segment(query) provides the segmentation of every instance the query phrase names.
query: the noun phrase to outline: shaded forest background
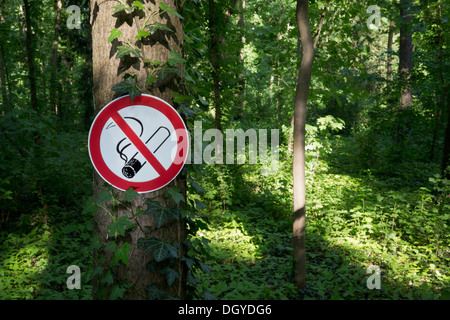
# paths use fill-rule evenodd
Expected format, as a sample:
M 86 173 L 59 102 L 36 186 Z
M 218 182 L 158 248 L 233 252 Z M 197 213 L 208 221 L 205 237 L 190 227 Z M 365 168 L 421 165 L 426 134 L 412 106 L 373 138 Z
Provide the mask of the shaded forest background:
M 295 1 L 194 0 L 185 2 L 181 11 L 185 36 L 183 50 L 185 95 L 175 97 L 176 106 L 192 131 L 194 121 L 202 121 L 202 129 L 280 129 L 279 165 L 190 165 L 187 203 L 204 217 L 196 236 L 208 239 L 211 251 L 200 253 L 204 268 L 193 271 L 191 298 L 203 299 L 449 299 L 449 261 L 450 175 L 446 170 L 450 148 L 449 70 L 449 5 L 447 1 L 407 0 L 377 1 L 381 16 L 378 28 L 370 28 L 366 22 L 375 13 L 367 11 L 371 1 L 310 1 L 309 11 L 315 54 L 308 104 L 306 135 L 307 286 L 300 291 L 292 283 L 292 121 L 295 90 L 301 58 L 301 47 L 295 19 Z M 0 151 L 0 299 L 92 299 L 92 216 L 84 204 L 92 195 L 92 169 L 87 148 L 87 137 L 94 115 L 89 0 L 2 0 L 0 22 Z M 380 266 L 382 283 L 380 291 L 366 288 L 367 268 L 372 265 Z M 67 290 L 68 265 L 78 265 L 82 271 L 81 290 Z M 73 13 L 65 9 L 76 4 L 81 10 L 81 29 L 68 29 L 67 22 Z M 411 37 L 410 45 L 402 39 L 401 34 Z

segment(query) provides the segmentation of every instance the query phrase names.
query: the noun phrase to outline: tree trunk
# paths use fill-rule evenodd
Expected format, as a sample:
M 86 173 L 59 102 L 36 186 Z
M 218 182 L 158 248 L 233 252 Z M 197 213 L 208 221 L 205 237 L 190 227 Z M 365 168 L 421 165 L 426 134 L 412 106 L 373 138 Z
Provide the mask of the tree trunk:
M 62 4 L 62 0 L 55 0 L 54 4 L 55 14 L 54 40 L 53 42 L 52 53 L 51 69 L 50 88 L 50 100 L 52 112 L 56 115 L 58 114 L 58 107 L 56 94 L 57 90 L 57 81 L 58 57 L 59 35 L 60 23 Z
M 215 119 L 215 125 L 216 129 L 221 129 L 221 115 L 222 117 L 221 106 L 220 88 L 219 71 L 220 65 L 219 60 L 219 37 L 216 22 L 217 19 L 218 21 L 221 17 L 221 11 L 216 9 L 216 5 L 214 0 L 209 0 L 209 22 L 210 42 L 210 46 L 209 51 L 212 68 L 213 86 L 214 99 Z
M 128 56 L 120 59 L 115 58 L 118 46 L 122 44 L 123 39 L 135 39 L 138 30 L 137 23 L 142 25 L 146 17 L 139 17 L 124 11 L 120 14 L 113 16 L 114 8 L 118 3 L 111 1 L 91 0 L 91 9 L 93 71 L 94 107 L 96 113 L 117 96 L 111 89 L 113 85 L 122 81 L 122 76 L 127 72 L 135 74 L 141 87 L 145 89 L 146 77 L 146 72 L 141 62 Z M 136 219 L 139 227 L 127 232 L 127 243 L 132 248 L 129 254 L 129 265 L 116 270 L 117 281 L 126 280 L 132 285 L 131 289 L 126 292 L 124 299 L 142 299 L 147 297 L 146 288 L 154 283 L 168 294 L 181 299 L 185 299 L 185 272 L 179 259 L 177 268 L 180 272 L 180 276 L 169 289 L 165 277 L 156 272 L 152 272 L 146 267 L 151 255 L 144 253 L 137 243 L 140 238 L 153 237 L 170 242 L 176 241 L 180 244 L 185 239 L 186 228 L 183 220 L 157 229 L 152 215 L 141 215 Z M 158 21 L 171 27 L 174 32 L 159 30 L 141 41 L 141 47 L 146 58 L 163 62 L 169 58 L 169 54 L 171 50 L 181 51 L 183 36 L 181 20 L 173 15 L 164 14 Z M 175 185 L 185 192 L 186 181 L 181 174 L 167 186 L 154 192 L 139 195 L 131 201 L 131 209 L 135 212 L 136 208 L 146 209 L 146 200 L 159 201 L 164 207 L 172 203 L 165 195 L 168 188 Z M 151 88 L 147 88 L 147 92 L 160 98 L 173 105 L 173 93 L 178 87 L 178 78 L 168 76 L 162 81 L 156 81 Z M 99 209 L 94 216 L 94 231 L 101 243 L 103 249 L 108 243 L 108 225 L 113 221 L 104 209 Z M 99 194 L 104 188 L 104 180 L 95 172 L 94 179 L 94 197 L 97 198 Z M 175 0 L 165 0 L 158 2 L 145 2 L 146 7 L 150 5 L 153 10 L 158 10 L 156 6 L 161 2 L 172 8 L 176 8 Z M 114 27 L 123 32 L 122 36 L 108 44 L 109 33 Z M 117 218 L 126 215 L 131 218 L 130 210 L 119 207 L 117 211 Z M 97 252 L 106 258 L 107 264 L 113 256 L 104 251 Z M 121 199 L 124 193 L 114 189 L 113 193 Z M 94 295 L 98 294 L 98 288 L 94 283 Z
M 244 109 L 245 93 L 246 86 L 245 75 L 245 55 L 244 51 L 245 41 L 245 14 L 246 0 L 239 0 L 238 3 L 239 16 L 238 21 L 238 26 L 241 31 L 241 48 L 239 53 L 240 59 L 240 66 L 241 70 L 239 74 L 239 78 L 238 85 L 239 89 L 238 96 L 238 107 L 237 112 L 238 118 L 242 118 Z
M 314 41 L 313 45 L 315 51 L 316 50 L 318 46 L 319 39 L 321 34 L 321 31 L 323 26 L 323 22 L 327 12 L 328 8 L 327 6 L 324 6 L 323 11 L 321 15 L 317 31 L 314 38 Z M 329 3 L 329 1 L 326 2 Z
M 440 106 L 436 119 L 435 126 L 433 133 L 432 143 L 431 146 L 430 159 L 433 160 L 436 141 L 440 122 L 441 122 L 441 117 L 445 103 L 449 86 L 446 85 L 444 77 L 444 67 L 443 44 L 442 26 L 443 20 L 441 3 L 440 0 L 438 1 L 439 21 L 438 37 L 439 41 L 439 58 L 440 72 L 439 72 L 442 89 L 442 94 Z
M 2 103 L 5 107 L 6 112 L 10 110 L 9 98 L 8 89 L 8 79 L 7 75 L 8 73 L 6 60 L 5 62 L 4 47 L 3 42 L 0 42 L 0 77 L 2 97 Z M 5 24 L 5 1 L 1 1 L 0 6 L 1 13 L 0 14 L 0 32 L 3 32 L 3 30 L 7 30 L 7 26 Z
M 447 99 L 447 123 L 445 140 L 444 145 L 443 161 L 442 166 L 443 175 L 448 179 L 450 180 L 450 167 L 448 171 L 445 170 L 450 166 L 450 102 L 449 104 L 450 99 Z
M 388 38 L 387 49 L 387 67 L 386 65 L 387 80 L 390 81 L 392 80 L 392 49 L 394 30 L 395 26 L 395 22 L 396 21 L 392 20 L 390 22 Z
M 296 18 L 301 41 L 302 53 L 301 63 L 296 91 L 294 114 L 294 138 L 293 173 L 293 243 L 295 263 L 295 285 L 299 288 L 303 288 L 306 283 L 306 268 L 305 237 L 306 220 L 305 214 L 306 210 L 305 206 L 306 202 L 305 173 L 305 126 L 307 102 L 307 97 L 311 78 L 314 55 L 314 49 L 309 22 L 308 11 L 308 0 L 297 0 Z
M 6 71 L 4 59 L 4 53 L 3 46 L 0 42 L 0 81 L 2 97 L 2 104 L 6 107 L 4 108 L 9 110 L 9 105 L 7 89 L 6 75 Z
M 30 99 L 31 105 L 33 110 L 37 111 L 38 107 L 37 95 L 36 80 L 35 69 L 33 48 L 32 39 L 31 19 L 30 6 L 29 0 L 24 0 L 24 8 L 26 28 L 26 36 L 25 43 L 27 56 L 28 68 L 28 76 L 30 88 Z
M 400 14 L 401 18 L 400 31 L 399 58 L 399 72 L 401 84 L 401 99 L 400 103 L 401 109 L 407 109 L 412 103 L 411 75 L 412 67 L 412 35 L 411 26 L 412 16 L 411 12 L 412 4 L 411 0 L 400 0 Z

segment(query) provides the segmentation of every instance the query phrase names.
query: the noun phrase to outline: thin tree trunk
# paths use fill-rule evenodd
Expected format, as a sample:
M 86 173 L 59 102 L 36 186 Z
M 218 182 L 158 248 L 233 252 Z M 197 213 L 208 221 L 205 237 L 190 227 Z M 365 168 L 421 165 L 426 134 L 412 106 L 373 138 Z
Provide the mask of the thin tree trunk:
M 7 64 L 5 61 L 4 49 L 3 42 L 0 42 L 0 76 L 2 96 L 2 102 L 5 107 L 5 111 L 9 111 L 10 109 L 8 89 L 8 82 L 7 75 L 8 73 L 7 68 Z M 5 18 L 5 1 L 3 0 L 0 4 L 0 11 L 1 9 L 0 18 L 0 28 L 6 31 Z
M 318 29 L 315 35 L 314 39 L 314 43 L 313 45 L 315 51 L 317 48 L 320 36 L 323 25 L 324 18 L 325 18 L 328 7 L 326 6 L 325 6 L 321 15 L 318 27 Z M 328 2 L 329 4 L 329 1 Z
M 442 23 L 443 23 L 442 14 L 442 9 L 440 0 L 438 0 L 439 20 L 438 39 L 439 37 L 439 54 L 440 74 L 439 72 L 442 89 L 442 94 L 440 106 L 436 120 L 432 141 L 430 159 L 432 160 L 434 156 L 434 152 L 439 126 L 441 119 L 441 117 L 445 103 L 445 101 L 449 87 L 446 85 L 444 77 L 444 67 L 443 46 Z
M 447 99 L 447 122 L 446 133 L 444 143 L 444 149 L 442 167 L 443 174 L 446 178 L 450 180 L 450 167 L 448 171 L 445 170 L 450 166 L 450 102 L 449 104 L 450 99 Z
M 323 9 L 324 11 L 322 12 L 317 31 L 316 32 L 313 43 L 314 52 L 317 49 L 320 37 L 324 19 L 326 15 L 328 8 L 326 5 Z M 301 42 L 300 35 L 297 40 L 297 56 L 300 57 L 301 55 Z M 292 149 L 292 137 L 293 136 L 289 135 L 288 142 L 288 151 L 290 154 L 293 150 Z M 292 115 L 290 122 L 290 126 L 293 127 L 294 125 L 294 115 Z
M 213 86 L 214 101 L 215 115 L 215 127 L 220 130 L 221 126 L 221 117 L 222 117 L 220 92 L 221 90 L 220 86 L 219 71 L 220 66 L 219 61 L 219 37 L 216 23 L 216 19 L 221 18 L 217 15 L 221 14 L 220 10 L 216 10 L 216 5 L 213 0 L 209 0 L 209 20 L 210 42 L 210 47 L 209 51 L 212 68 Z
M 288 140 L 288 152 L 291 153 L 293 152 L 292 146 L 293 142 L 293 134 L 291 135 L 290 133 Z M 291 117 L 290 123 L 290 127 L 294 128 L 294 113 Z
M 444 87 L 439 110 L 437 115 L 433 133 L 432 144 L 431 142 L 430 160 L 433 160 L 434 157 L 435 147 L 437 136 L 443 110 L 445 103 L 446 98 L 448 89 L 448 87 Z
M 400 26 L 400 34 L 399 57 L 399 72 L 401 84 L 401 98 L 400 103 L 401 109 L 407 109 L 412 103 L 411 73 L 412 69 L 412 35 L 411 26 L 412 16 L 411 12 L 412 4 L 411 0 L 400 0 L 400 15 L 402 20 Z
M 0 42 L 0 81 L 2 97 L 2 103 L 5 107 L 5 111 L 10 109 L 7 89 L 6 70 L 6 63 L 5 63 L 3 46 Z
M 306 259 L 305 246 L 306 210 L 305 206 L 306 202 L 305 173 L 305 130 L 307 99 L 311 76 L 314 57 L 314 49 L 309 22 L 308 11 L 308 0 L 297 0 L 296 19 L 301 40 L 302 52 L 302 57 L 296 92 L 294 112 L 294 147 L 293 170 L 293 243 L 295 263 L 295 285 L 299 288 L 303 288 L 306 283 Z
M 99 112 L 103 107 L 117 96 L 111 89 L 114 84 L 120 83 L 125 72 L 134 72 L 142 89 L 145 85 L 147 75 L 142 63 L 134 61 L 130 63 L 127 59 L 116 59 L 115 54 L 123 39 L 134 39 L 137 33 L 136 21 L 143 23 L 143 19 L 135 19 L 132 26 L 113 16 L 114 8 L 118 3 L 111 1 L 91 0 L 92 49 L 93 63 L 93 74 L 94 106 L 95 112 Z M 181 299 L 185 299 L 185 269 L 180 258 L 176 267 L 180 272 L 180 276 L 171 287 L 167 288 L 166 278 L 161 274 L 148 270 L 147 265 L 151 255 L 145 253 L 137 245 L 138 239 L 153 236 L 172 243 L 177 240 L 181 247 L 186 235 L 186 230 L 184 220 L 170 224 L 157 229 L 152 215 L 140 215 L 137 219 L 139 227 L 128 232 L 127 243 L 132 248 L 129 254 L 129 263 L 127 267 L 120 268 L 117 273 L 119 280 L 128 281 L 131 285 L 131 289 L 126 292 L 124 299 L 146 299 L 146 289 L 150 284 L 155 284 L 172 296 Z M 145 58 L 165 62 L 168 58 L 171 50 L 181 51 L 183 36 L 181 20 L 173 15 L 165 15 L 157 22 L 170 25 L 175 32 L 159 31 L 150 36 L 148 40 L 141 42 Z M 171 205 L 171 200 L 165 197 L 165 193 L 169 187 L 178 186 L 183 194 L 186 189 L 186 181 L 181 173 L 175 180 L 165 187 L 150 193 L 141 194 L 130 202 L 130 209 L 119 207 L 117 211 L 117 219 L 125 215 L 131 218 L 131 211 L 136 212 L 137 209 L 146 209 L 146 200 L 157 201 L 164 206 Z M 164 80 L 155 82 L 151 88 L 147 88 L 147 92 L 160 98 L 173 105 L 173 93 L 178 87 L 178 80 L 175 76 L 169 79 L 167 76 Z M 94 232 L 102 243 L 102 249 L 107 245 L 108 225 L 113 221 L 104 209 L 99 209 L 94 216 Z M 95 172 L 94 177 L 94 195 L 96 199 L 104 187 L 104 180 Z M 120 40 L 107 43 L 110 32 L 114 27 L 123 32 Z M 146 2 L 154 10 L 158 10 L 156 6 L 161 2 L 170 7 L 175 8 L 175 0 L 165 0 L 156 3 Z M 96 251 L 102 256 L 106 257 L 107 263 L 113 257 L 105 251 Z M 114 189 L 114 194 L 120 198 L 124 197 L 122 192 Z M 95 281 L 94 295 L 99 291 Z
M 56 115 L 58 115 L 58 100 L 56 96 L 57 88 L 57 82 L 58 56 L 59 36 L 60 22 L 61 18 L 62 0 L 54 0 L 55 20 L 54 35 L 54 39 L 52 49 L 51 73 L 50 84 L 50 100 L 52 112 Z
M 390 22 L 388 38 L 387 51 L 387 63 L 386 68 L 387 80 L 390 81 L 392 80 L 392 49 L 394 30 L 395 26 L 395 22 L 396 21 L 392 20 Z
M 32 109 L 36 111 L 38 110 L 37 92 L 36 81 L 35 69 L 33 48 L 32 39 L 33 35 L 32 34 L 31 20 L 30 5 L 29 0 L 24 0 L 24 7 L 26 27 L 26 36 L 25 43 L 27 56 L 28 68 L 28 76 L 30 88 L 30 100 Z
M 280 122 L 280 115 L 281 111 L 280 109 L 281 105 L 280 100 L 280 90 L 281 76 L 279 71 L 277 75 L 276 74 L 277 80 L 275 97 L 276 111 L 276 126 L 279 127 L 280 125 L 279 120 Z M 281 25 L 283 16 L 284 6 L 283 0 L 281 0 L 280 3 L 280 13 L 278 21 L 278 24 Z M 277 32 L 277 42 L 281 41 L 281 31 Z M 278 58 L 275 64 L 278 72 L 279 70 L 279 68 L 280 62 Z M 273 70 L 272 73 L 272 77 L 274 76 L 275 70 Z M 272 78 L 271 81 L 273 81 Z
M 239 12 L 238 25 L 241 31 L 241 49 L 239 54 L 240 58 L 240 63 L 241 71 L 239 75 L 239 79 L 238 83 L 239 87 L 238 100 L 238 108 L 237 113 L 239 118 L 242 118 L 244 109 L 245 93 L 246 86 L 245 75 L 245 59 L 244 48 L 246 39 L 245 38 L 245 14 L 246 0 L 238 0 L 238 8 Z

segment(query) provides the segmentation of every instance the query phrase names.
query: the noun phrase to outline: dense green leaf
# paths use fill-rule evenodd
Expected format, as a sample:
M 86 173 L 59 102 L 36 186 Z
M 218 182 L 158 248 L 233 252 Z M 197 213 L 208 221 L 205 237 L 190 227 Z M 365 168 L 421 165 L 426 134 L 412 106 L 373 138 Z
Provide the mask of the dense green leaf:
M 112 193 L 110 191 L 106 190 L 102 190 L 98 196 L 96 202 L 96 204 L 100 204 L 102 203 L 111 201 L 113 198 Z
M 155 261 L 159 262 L 168 258 L 177 258 L 178 254 L 178 250 L 172 245 L 162 240 L 158 239 L 154 237 L 150 237 L 152 238 L 139 239 L 138 243 L 139 247 L 143 247 L 145 252 L 151 252 Z
M 95 201 L 93 196 L 92 196 L 87 199 L 85 204 L 83 208 L 82 215 L 89 214 L 93 214 L 97 211 L 98 207 L 96 202 Z
M 109 242 L 107 246 L 103 249 L 106 251 L 110 251 L 114 252 L 117 248 L 117 244 L 114 242 Z
M 179 220 L 178 219 L 178 208 L 169 206 L 165 207 L 163 206 L 159 203 L 160 202 L 147 200 L 146 205 L 147 203 L 147 208 L 144 212 L 143 214 L 148 215 L 153 215 L 153 216 L 158 228 L 159 228 L 172 218 Z
M 124 56 L 133 54 L 135 56 L 139 57 L 140 55 L 140 51 L 138 48 L 134 48 L 128 45 L 122 45 L 117 47 L 116 59 L 118 59 Z
M 122 31 L 119 30 L 115 28 L 110 31 L 110 35 L 108 39 L 108 43 L 111 43 L 114 39 L 118 38 L 122 35 Z
M 149 86 L 151 86 L 154 82 L 158 80 L 158 78 L 152 75 L 149 75 L 146 80 L 146 84 Z
M 187 267 L 188 267 L 189 270 L 192 269 L 193 266 L 195 262 L 193 259 L 187 258 L 183 256 L 181 259 L 181 260 L 185 262 Z
M 109 298 L 112 300 L 117 300 L 122 299 L 126 291 L 126 288 L 118 284 L 117 284 L 115 285 L 114 285 L 111 291 L 110 296 Z
M 129 7 L 122 3 L 119 4 L 119 5 L 112 7 L 114 8 L 114 12 L 113 13 L 115 14 L 125 10 L 128 8 L 129 8 Z
M 114 260 L 117 262 L 121 261 L 124 264 L 128 266 L 128 253 L 132 248 L 127 244 L 129 243 L 124 242 L 121 246 L 121 247 L 115 250 L 114 253 Z
M 111 90 L 118 92 L 119 93 L 126 93 L 130 95 L 131 100 L 133 100 L 138 96 L 142 95 L 142 91 L 139 87 L 135 78 L 133 77 L 129 77 L 124 80 L 118 84 L 114 85 Z
M 166 31 L 174 32 L 173 31 L 173 30 L 165 24 L 160 23 L 156 22 L 152 24 L 147 26 L 147 28 L 151 34 L 152 34 L 159 30 Z
M 162 269 L 161 272 L 165 277 L 167 282 L 168 287 L 172 286 L 172 285 L 175 281 L 175 280 L 179 278 L 179 273 L 171 268 L 170 267 L 166 267 Z
M 101 283 L 107 284 L 110 285 L 114 283 L 114 279 L 113 275 L 111 271 L 107 271 L 103 277 L 101 279 Z
M 164 79 L 170 74 L 176 73 L 181 74 L 181 70 L 177 68 L 173 67 L 168 67 L 164 66 L 158 73 L 158 76 L 163 79 Z
M 163 290 L 159 289 L 157 285 L 155 284 L 149 285 L 146 289 L 148 295 L 148 299 L 151 300 L 160 300 L 165 298 L 166 297 L 166 293 Z
M 135 1 L 131 4 L 136 7 L 140 10 L 145 10 L 145 7 L 141 1 Z
M 118 235 L 125 236 L 125 231 L 135 225 L 130 221 L 129 221 L 127 216 L 121 216 L 117 221 L 113 222 L 108 226 L 108 230 L 110 231 L 110 234 L 116 237 Z
M 184 19 L 183 18 L 175 9 L 173 9 L 166 5 L 162 2 L 160 2 L 159 5 L 160 9 L 167 13 L 171 15 L 174 15 L 180 18 L 180 19 Z
M 180 63 L 184 63 L 187 61 L 179 55 L 176 51 L 170 51 L 168 61 L 167 59 L 167 63 L 171 66 L 173 66 L 176 64 Z
M 126 202 L 128 202 L 135 198 L 140 194 L 131 187 L 125 191 L 124 200 Z
M 188 177 L 187 180 L 196 190 L 198 193 L 203 194 L 205 193 L 204 187 L 203 189 L 192 177 Z
M 170 197 L 178 206 L 180 202 L 185 202 L 184 196 L 181 193 L 181 189 L 177 187 L 170 187 L 166 192 L 166 196 Z
M 139 30 L 138 34 L 135 37 L 135 39 L 140 40 L 144 37 L 145 37 L 151 34 L 151 33 L 148 32 L 144 30 Z

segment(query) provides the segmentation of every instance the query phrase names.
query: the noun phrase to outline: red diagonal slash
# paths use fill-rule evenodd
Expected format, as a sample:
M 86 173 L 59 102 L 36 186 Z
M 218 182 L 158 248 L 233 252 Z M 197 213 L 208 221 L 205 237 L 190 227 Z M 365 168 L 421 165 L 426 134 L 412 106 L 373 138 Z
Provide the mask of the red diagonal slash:
M 111 115 L 111 117 L 127 137 L 155 170 L 161 177 L 167 171 L 148 148 L 136 134 L 132 129 L 120 115 L 116 112 Z

